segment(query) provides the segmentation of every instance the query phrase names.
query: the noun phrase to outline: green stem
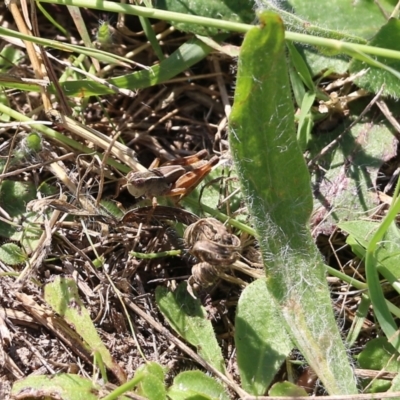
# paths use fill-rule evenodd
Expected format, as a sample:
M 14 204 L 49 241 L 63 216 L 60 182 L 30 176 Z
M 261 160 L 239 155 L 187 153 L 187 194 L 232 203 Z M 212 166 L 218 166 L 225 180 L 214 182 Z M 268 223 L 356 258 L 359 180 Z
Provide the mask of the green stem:
M 152 259 L 161 258 L 169 256 L 179 256 L 182 254 L 182 250 L 171 250 L 162 252 L 154 253 L 145 253 L 135 252 L 133 251 L 129 252 L 130 256 L 135 257 L 141 259 Z

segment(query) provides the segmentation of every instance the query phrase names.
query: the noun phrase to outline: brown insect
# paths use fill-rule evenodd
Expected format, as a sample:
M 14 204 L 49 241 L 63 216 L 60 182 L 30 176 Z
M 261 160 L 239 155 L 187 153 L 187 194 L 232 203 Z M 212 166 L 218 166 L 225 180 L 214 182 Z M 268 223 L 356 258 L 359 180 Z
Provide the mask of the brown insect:
M 228 231 L 224 224 L 213 218 L 205 218 L 197 221 L 186 228 L 184 235 L 184 239 L 188 247 L 189 253 L 196 257 L 199 262 L 192 267 L 192 275 L 188 281 L 188 292 L 195 298 L 194 290 L 200 287 L 206 287 L 212 285 L 218 277 L 222 269 L 230 266 L 240 257 L 241 245 L 240 239 Z
M 209 160 L 204 160 L 208 155 L 207 150 L 202 150 L 194 155 L 174 160 L 159 167 L 150 169 L 147 171 L 131 171 L 126 178 L 127 181 L 126 186 L 131 195 L 135 197 L 145 196 L 151 198 L 163 196 L 177 197 L 177 203 L 184 197 L 188 195 L 205 177 L 219 161 L 218 157 L 214 156 Z

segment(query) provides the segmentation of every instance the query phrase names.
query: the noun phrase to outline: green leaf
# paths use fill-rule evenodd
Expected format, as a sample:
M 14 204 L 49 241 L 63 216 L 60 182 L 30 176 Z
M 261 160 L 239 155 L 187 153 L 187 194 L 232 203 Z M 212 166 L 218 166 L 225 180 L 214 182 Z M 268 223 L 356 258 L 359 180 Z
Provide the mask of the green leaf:
M 223 386 L 219 382 L 200 371 L 189 371 L 181 373 L 175 377 L 173 384 L 168 391 L 168 397 L 174 400 L 229 400 L 229 396 L 227 395 Z
M 365 348 L 356 357 L 360 367 L 361 368 L 368 370 L 378 371 L 383 370 L 394 373 L 400 373 L 400 365 L 398 361 L 399 353 L 394 350 L 392 345 L 388 343 L 387 337 L 380 337 L 369 341 L 365 346 Z M 389 387 L 389 382 L 379 379 L 374 380 L 372 388 L 369 389 L 369 392 L 378 392 L 387 391 Z M 365 382 L 370 382 L 370 379 Z
M 37 247 L 42 231 L 34 225 L 43 221 L 43 217 L 34 212 L 27 212 L 26 205 L 32 200 L 36 199 L 36 186 L 29 182 L 22 182 L 5 180 L 0 185 L 0 206 L 15 220 L 22 220 L 21 225 L 0 221 L 0 236 L 16 241 L 20 241 L 25 252 L 29 254 Z
M 2 49 L 0 53 L 0 73 L 4 73 L 8 71 L 14 67 L 14 66 L 19 64 L 20 60 L 22 60 L 24 56 L 23 52 L 15 46 L 14 46 L 10 44 L 6 44 Z
M 399 78 L 395 76 L 391 73 L 381 68 L 372 66 L 358 60 L 354 60 L 350 65 L 350 72 L 355 73 L 365 69 L 368 69 L 367 73 L 356 79 L 355 83 L 359 86 L 371 92 L 375 93 L 379 91 L 383 84 L 384 88 L 382 94 L 388 96 L 392 96 L 398 99 L 400 96 L 400 83 Z M 400 22 L 397 18 L 392 18 L 383 26 L 368 44 L 372 46 L 380 47 L 395 50 L 400 50 Z M 400 60 L 379 57 L 377 60 L 387 66 L 397 71 L 400 71 Z
M 325 277 L 325 266 L 309 232 L 309 220 L 312 209 L 312 199 L 309 174 L 295 135 L 294 112 L 286 63 L 284 41 L 284 28 L 279 16 L 267 13 L 260 16 L 261 25 L 250 30 L 246 35 L 241 49 L 236 90 L 230 123 L 230 144 L 243 191 L 253 218 L 268 275 L 267 286 L 278 305 L 292 339 L 323 383 L 330 394 L 344 394 L 357 393 L 352 371 L 333 315 L 329 292 Z
M 388 342 L 387 338 L 383 337 L 370 340 L 365 346 L 363 350 L 358 354 L 357 358 L 360 368 L 374 370 L 378 371 L 384 369 L 385 371 L 399 373 L 400 371 L 400 365 L 398 361 L 399 353 L 395 351 L 391 345 Z
M 41 135 L 35 132 L 31 132 L 26 138 L 25 141 L 26 141 L 26 145 L 30 152 L 36 153 L 42 150 L 42 140 Z
M 288 30 L 312 35 L 358 43 L 366 42 L 359 33 L 357 29 L 353 30 L 343 29 L 348 26 L 352 27 L 351 23 L 347 25 L 347 21 L 342 14 L 337 12 L 347 8 L 347 16 L 351 14 L 351 18 L 359 18 L 356 14 L 350 11 L 351 5 L 345 0 L 335 0 L 328 3 L 315 0 L 308 1 L 294 0 L 289 3 L 278 2 L 270 0 L 258 0 L 258 10 L 267 10 L 275 12 L 279 14 L 284 22 Z M 386 21 L 380 14 L 379 17 L 374 19 L 379 23 L 376 29 L 371 29 L 369 37 Z M 321 7 L 325 10 L 321 12 Z M 368 10 L 364 8 L 367 14 Z
M 300 146 L 304 152 L 307 148 L 308 143 L 311 137 L 311 131 L 313 126 L 313 122 L 311 114 L 311 109 L 313 105 L 314 101 L 316 97 L 316 94 L 312 92 L 306 92 L 303 98 L 301 105 L 301 109 L 299 117 L 298 127 L 297 134 L 297 139 Z
M 382 165 L 396 155 L 397 141 L 383 118 L 366 118 L 354 125 L 349 132 L 345 133 L 338 144 L 318 159 L 318 163 L 322 168 L 318 171 L 314 171 L 311 178 L 315 197 L 313 220 L 313 225 L 318 227 L 315 234 L 321 233 L 330 235 L 337 224 L 347 220 L 356 220 L 363 216 L 370 215 L 370 211 L 380 203 L 374 190 L 378 173 Z M 317 155 L 352 123 L 367 104 L 368 100 L 360 102 L 352 107 L 348 120 L 341 124 L 331 133 L 314 135 L 309 147 L 311 160 Z
M 0 248 L 0 261 L 1 261 L 6 264 L 11 265 L 16 265 L 24 263 L 27 259 L 28 258 L 25 252 L 17 245 L 13 243 L 5 243 L 7 244 L 3 244 Z
M 310 69 L 313 76 L 316 76 L 324 72 L 329 71 L 336 73 L 340 75 L 348 73 L 349 65 L 351 60 L 350 57 L 344 54 L 333 55 L 331 54 L 324 54 L 315 49 L 308 47 L 303 47 L 299 46 L 301 52 L 304 56 Z
M 335 0 L 328 2 L 323 2 L 316 0 L 291 0 L 290 3 L 296 15 L 301 16 L 304 20 L 321 27 L 330 29 L 343 34 L 348 34 L 368 39 L 373 36 L 378 29 L 387 21 L 380 8 L 377 3 L 360 1 L 353 2 L 345 0 Z M 383 0 L 380 4 L 387 12 L 391 12 L 393 7 L 388 1 Z
M 140 379 L 137 389 L 138 394 L 150 400 L 162 400 L 166 399 L 166 389 L 164 381 L 165 378 L 163 369 L 160 365 L 154 362 L 150 362 L 138 368 L 133 379 L 138 378 Z
M 220 347 L 219 347 L 210 321 L 208 320 L 206 312 L 201 305 L 199 300 L 193 298 L 188 292 L 186 283 L 181 283 L 174 293 L 169 292 L 165 287 L 157 287 L 156 292 L 156 300 L 158 307 L 175 331 L 191 344 L 197 348 L 198 352 L 208 363 L 212 365 L 221 372 L 225 374 L 225 366 Z
M 384 267 L 386 269 L 379 268 L 379 272 L 385 276 L 389 280 L 396 283 L 400 278 L 400 272 L 399 268 L 400 258 L 400 243 L 399 238 L 400 232 L 395 223 L 392 223 L 387 231 L 386 231 L 379 247 L 376 252 L 376 259 L 380 267 Z M 343 222 L 338 225 L 341 229 L 350 234 L 354 240 L 350 243 L 355 243 L 353 251 L 357 252 L 359 256 L 364 257 L 365 255 L 365 250 L 373 236 L 376 232 L 380 225 L 380 222 L 374 221 L 364 221 L 360 220 L 356 221 Z M 389 271 L 392 276 L 393 274 L 393 279 L 386 275 L 386 271 Z M 357 244 L 362 246 L 363 250 L 361 253 Z
M 2 88 L 2 81 L 8 78 L 12 81 L 18 81 L 19 79 L 14 76 L 11 76 L 5 73 L 18 64 L 23 57 L 23 52 L 10 44 L 6 44 L 2 49 L 0 53 L 0 88 Z M 0 90 L 0 103 L 9 105 L 9 98 L 5 90 Z M 4 113 L 0 113 L 0 121 L 5 123 L 10 121 L 10 116 Z
M 399 392 L 400 390 L 400 376 L 398 373 L 393 379 L 391 383 L 391 386 L 388 392 Z M 400 400 L 400 397 L 394 397 L 390 399 L 393 400 Z
M 280 397 L 284 396 L 291 397 L 294 399 L 297 397 L 302 396 L 308 396 L 308 394 L 305 389 L 298 386 L 290 382 L 286 381 L 284 382 L 279 382 L 273 385 L 269 391 L 268 395 L 272 397 Z
M 153 375 L 148 374 L 143 378 L 138 386 L 138 393 L 145 398 L 151 400 L 166 400 L 166 390 L 164 382 L 162 382 Z
M 51 399 L 56 398 L 62 400 L 98 400 L 100 387 L 94 384 L 91 380 L 83 378 L 73 374 L 57 374 L 49 376 L 38 375 L 36 376 L 32 375 L 24 379 L 15 382 L 12 389 L 11 394 L 14 398 L 26 398 L 26 393 L 29 393 L 29 398 L 34 399 L 42 398 Z
M 165 56 L 158 40 L 155 32 L 153 28 L 152 24 L 149 19 L 142 16 L 139 16 L 139 20 L 142 26 L 144 32 L 146 36 L 152 47 L 154 53 L 160 61 L 165 60 Z
M 196 0 L 158 0 L 155 4 L 155 8 L 186 14 L 221 19 L 227 21 L 249 23 L 253 21 L 255 16 L 252 2 L 247 0 L 204 0 L 200 1 Z M 215 36 L 220 30 L 196 24 L 170 21 L 178 29 L 184 31 L 192 32 L 200 35 L 211 36 Z
M 10 216 L 14 218 L 22 216 L 26 211 L 26 204 L 30 201 L 36 198 L 36 191 L 35 187 L 32 183 L 28 182 L 23 182 L 4 180 L 6 181 L 1 182 L 0 189 L 0 206 L 5 209 Z
M 273 298 L 270 294 L 265 280 L 259 279 L 247 287 L 240 296 L 235 321 L 235 341 L 237 353 L 237 360 L 243 389 L 253 395 L 263 395 L 294 346 L 287 334 L 285 327 L 282 323 L 282 318 Z
M 286 45 L 288 49 L 290 54 L 291 62 L 302 81 L 307 88 L 309 92 L 314 93 L 316 90 L 310 71 L 303 57 L 299 52 L 294 44 L 290 42 L 287 42 Z
M 351 236 L 351 244 L 355 243 L 359 244 L 355 248 L 357 256 L 361 258 L 365 257 L 365 250 L 367 247 L 370 240 L 379 226 L 379 222 L 375 221 L 368 221 L 357 220 L 353 221 L 344 221 L 339 223 L 337 226 L 345 232 L 349 234 L 349 239 Z M 361 248 L 359 247 L 361 244 Z
M 46 301 L 52 308 L 56 312 L 60 315 L 70 324 L 74 327 L 76 331 L 86 342 L 92 350 L 98 352 L 106 366 L 113 372 L 120 382 L 124 382 L 126 379 L 125 374 L 121 367 L 115 362 L 110 353 L 101 340 L 91 319 L 88 311 L 84 306 L 79 296 L 76 284 L 74 280 L 61 277 L 57 277 L 54 281 L 45 286 L 44 296 Z

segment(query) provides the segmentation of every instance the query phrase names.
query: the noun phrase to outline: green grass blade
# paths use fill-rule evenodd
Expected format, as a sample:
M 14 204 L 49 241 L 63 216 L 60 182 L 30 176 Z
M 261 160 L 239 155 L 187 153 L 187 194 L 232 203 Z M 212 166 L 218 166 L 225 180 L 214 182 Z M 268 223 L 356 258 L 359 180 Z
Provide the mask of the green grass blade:
M 92 46 L 92 42 L 87 29 L 83 18 L 79 7 L 71 6 L 67 6 L 69 12 L 72 18 L 79 33 L 79 34 L 83 41 L 86 47 L 91 48 Z
M 34 91 L 39 92 L 41 87 L 38 83 L 30 82 L 26 82 L 24 81 L 20 78 L 6 74 L 7 73 L 0 73 L 0 86 L 6 88 L 13 89 L 17 89 L 23 91 Z M 45 83 L 46 82 L 42 82 L 44 87 Z
M 139 17 L 140 22 L 147 38 L 151 44 L 153 50 L 160 61 L 164 60 L 165 58 L 164 54 L 158 41 L 155 33 L 148 18 L 143 17 Z
M 357 311 L 351 327 L 347 335 L 347 342 L 349 347 L 354 345 L 360 334 L 363 328 L 364 323 L 366 319 L 370 308 L 371 302 L 369 297 L 364 294 L 361 296 L 361 300 L 357 307 Z
M 60 31 L 63 35 L 68 36 L 68 34 L 67 30 L 58 23 L 53 17 L 40 3 L 41 2 L 36 1 L 36 5 L 40 11 L 50 22 L 54 27 Z
M 63 145 L 66 145 L 83 153 L 90 154 L 97 154 L 102 158 L 102 153 L 94 153 L 92 149 L 71 138 L 56 131 L 46 126 L 39 123 L 32 123 L 32 120 L 28 117 L 12 109 L 1 103 L 0 104 L 0 114 L 3 113 L 9 116 L 17 121 L 25 122 L 29 122 L 32 128 L 39 132 L 40 132 L 48 138 L 57 142 Z M 127 166 L 119 163 L 115 160 L 109 157 L 107 158 L 107 164 L 111 165 L 123 173 L 128 173 L 131 169 Z
M 306 62 L 302 56 L 291 42 L 287 42 L 287 47 L 289 51 L 291 60 L 295 69 L 303 82 L 309 91 L 313 93 L 317 91 L 311 75 L 311 72 Z
M 128 88 L 132 90 L 146 88 L 167 81 L 189 68 L 203 59 L 213 50 L 199 39 L 192 39 L 182 45 L 166 59 L 159 64 L 148 69 L 111 79 L 107 82 L 120 88 Z M 88 80 L 78 80 L 80 81 L 64 82 L 61 85 L 66 94 L 71 97 L 75 96 L 84 97 L 107 94 L 113 94 L 114 90 L 109 88 L 101 83 Z M 50 45 L 57 44 L 53 47 L 63 50 L 85 52 L 94 57 L 98 54 L 99 50 L 95 49 L 85 49 L 78 46 L 73 47 L 53 41 L 48 41 L 44 40 L 44 44 Z M 26 86 L 29 90 L 36 91 L 40 90 L 38 85 L 29 84 L 25 84 L 21 82 L 11 82 L 4 79 L 4 86 L 21 88 L 22 89 Z M 0 34 L 6 33 L 14 32 L 0 27 Z M 223 39 L 226 35 L 221 35 L 214 40 Z M 22 36 L 17 32 L 11 36 Z M 48 89 L 53 92 L 52 85 Z M 111 61 L 110 55 L 107 60 Z M 43 40 L 39 39 L 40 43 Z M 104 52 L 100 53 L 109 54 Z
M 111 79 L 107 82 L 120 88 L 128 88 L 132 90 L 146 88 L 166 81 L 174 77 L 180 73 L 203 59 L 213 50 L 198 39 L 192 39 L 182 45 L 166 59 L 159 64 L 151 68 L 123 76 Z M 84 81 L 66 82 L 61 85 L 69 96 L 73 96 L 77 95 L 86 97 L 94 95 L 110 94 L 115 92 L 100 83 L 86 80 Z
M 232 151 L 243 191 L 248 200 L 248 205 L 254 221 L 267 272 L 267 286 L 278 305 L 287 329 L 291 333 L 291 337 L 321 380 L 330 394 L 344 394 L 357 393 L 354 379 L 333 313 L 326 277 L 326 269 L 309 231 L 309 220 L 312 209 L 312 199 L 309 174 L 296 138 L 294 123 L 294 112 L 284 51 L 284 30 L 282 22 L 278 16 L 268 13 L 261 15 L 261 26 L 254 28 L 246 35 L 239 60 L 238 79 L 230 125 L 230 140 Z
M 62 51 L 69 52 L 75 52 L 79 54 L 84 54 L 90 57 L 95 58 L 106 63 L 116 63 L 120 62 L 121 65 L 134 64 L 132 60 L 91 47 L 90 48 L 61 42 L 54 40 L 47 39 L 23 34 L 17 31 L 1 27 L 0 28 L 0 36 L 8 37 L 12 37 L 23 40 L 30 41 L 36 44 L 44 46 L 47 50 L 48 47 L 57 49 Z
M 366 250 L 366 257 L 365 264 L 366 274 L 370 297 L 373 307 L 375 315 L 383 331 L 394 348 L 398 351 L 400 350 L 400 338 L 398 334 L 398 328 L 396 322 L 392 316 L 391 311 L 385 299 L 379 278 L 377 267 L 378 263 L 377 254 L 380 245 L 384 246 L 384 243 L 380 243 L 383 239 L 385 234 L 389 229 L 391 225 L 400 211 L 400 199 L 399 194 L 400 182 L 397 183 L 395 194 L 392 198 L 397 200 L 392 203 L 386 216 L 370 241 Z

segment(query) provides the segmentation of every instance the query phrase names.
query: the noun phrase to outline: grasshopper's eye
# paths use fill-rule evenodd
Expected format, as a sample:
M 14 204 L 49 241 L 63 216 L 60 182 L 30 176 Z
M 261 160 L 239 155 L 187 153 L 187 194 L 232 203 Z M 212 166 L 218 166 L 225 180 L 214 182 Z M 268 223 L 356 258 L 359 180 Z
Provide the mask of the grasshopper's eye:
M 140 188 L 144 186 L 148 180 L 145 178 L 137 177 L 139 178 L 134 178 L 130 183 L 135 186 Z

